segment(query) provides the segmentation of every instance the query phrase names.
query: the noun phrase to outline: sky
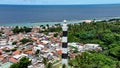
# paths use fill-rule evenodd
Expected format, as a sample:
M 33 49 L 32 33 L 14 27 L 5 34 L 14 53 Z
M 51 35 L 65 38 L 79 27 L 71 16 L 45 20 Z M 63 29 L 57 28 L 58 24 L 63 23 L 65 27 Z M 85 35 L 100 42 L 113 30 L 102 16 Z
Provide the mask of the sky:
M 120 3 L 120 0 L 0 0 L 0 4 L 12 4 L 25 5 L 66 5 L 79 4 L 114 4 L 118 3 L 116 4 Z

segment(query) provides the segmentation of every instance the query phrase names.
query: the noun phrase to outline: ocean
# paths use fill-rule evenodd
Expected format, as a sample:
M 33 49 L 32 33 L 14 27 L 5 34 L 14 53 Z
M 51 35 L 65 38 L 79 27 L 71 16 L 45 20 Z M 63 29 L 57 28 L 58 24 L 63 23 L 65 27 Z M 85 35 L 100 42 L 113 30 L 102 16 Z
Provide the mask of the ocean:
M 102 4 L 100 5 L 0 5 L 0 26 L 5 26 L 26 25 L 36 25 L 40 24 L 39 25 L 43 24 L 43 25 L 47 24 L 60 23 L 65 19 L 71 21 L 76 21 L 77 24 L 77 21 L 81 20 L 94 19 L 105 19 L 115 17 L 120 17 L 120 4 L 113 4 L 105 5 L 107 4 Z M 70 22 L 73 23 L 75 22 Z

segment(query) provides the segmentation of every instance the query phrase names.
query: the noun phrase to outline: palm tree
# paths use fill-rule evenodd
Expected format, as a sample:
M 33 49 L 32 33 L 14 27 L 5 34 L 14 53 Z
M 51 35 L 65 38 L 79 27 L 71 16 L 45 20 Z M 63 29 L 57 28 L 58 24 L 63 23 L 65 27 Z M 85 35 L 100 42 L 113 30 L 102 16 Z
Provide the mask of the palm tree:
M 120 68 L 120 63 L 119 60 L 116 64 L 116 68 Z
M 49 24 L 46 24 L 46 25 L 49 30 Z
M 50 61 L 47 65 L 47 68 L 52 68 L 52 63 Z
M 67 65 L 63 64 L 62 68 L 66 68 L 66 66 Z
M 42 63 L 44 64 L 45 68 L 47 68 L 47 65 L 48 59 L 43 57 L 43 59 Z

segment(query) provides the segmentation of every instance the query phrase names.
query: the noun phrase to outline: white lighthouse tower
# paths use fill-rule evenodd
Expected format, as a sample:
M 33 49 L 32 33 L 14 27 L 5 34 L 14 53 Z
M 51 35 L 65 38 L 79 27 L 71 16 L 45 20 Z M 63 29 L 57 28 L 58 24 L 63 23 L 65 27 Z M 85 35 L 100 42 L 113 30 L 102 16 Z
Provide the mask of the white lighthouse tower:
M 65 66 L 68 67 L 68 47 L 67 49 L 68 45 L 67 38 L 67 33 L 68 27 L 66 22 L 68 21 L 64 20 L 64 23 L 62 27 L 63 32 L 62 43 L 62 64 L 63 64 L 67 65 Z

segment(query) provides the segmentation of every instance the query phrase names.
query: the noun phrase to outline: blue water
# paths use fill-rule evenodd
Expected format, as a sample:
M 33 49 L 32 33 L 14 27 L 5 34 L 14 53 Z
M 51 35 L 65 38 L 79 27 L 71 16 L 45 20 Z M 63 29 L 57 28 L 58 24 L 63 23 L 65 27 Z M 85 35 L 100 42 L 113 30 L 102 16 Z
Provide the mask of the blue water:
M 65 19 L 74 21 L 73 20 L 93 19 L 107 18 L 116 17 L 120 17 L 120 5 L 118 4 L 111 4 L 109 5 L 38 5 L 34 6 L 36 5 L 30 5 L 32 6 L 28 5 L 27 6 L 25 5 L 0 5 L 0 25 L 9 25 L 13 24 L 16 25 L 14 24 L 18 25 L 20 24 L 27 25 L 25 24 L 29 25 L 31 23 L 40 23 L 44 24 L 44 22 L 48 22 L 46 23 L 52 22 L 50 23 L 54 22 L 58 22 L 63 20 Z

